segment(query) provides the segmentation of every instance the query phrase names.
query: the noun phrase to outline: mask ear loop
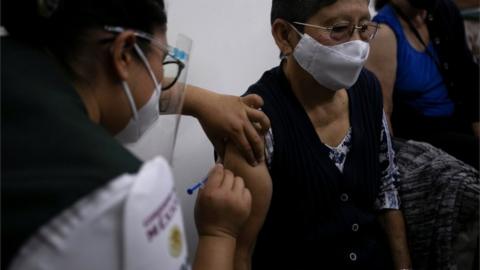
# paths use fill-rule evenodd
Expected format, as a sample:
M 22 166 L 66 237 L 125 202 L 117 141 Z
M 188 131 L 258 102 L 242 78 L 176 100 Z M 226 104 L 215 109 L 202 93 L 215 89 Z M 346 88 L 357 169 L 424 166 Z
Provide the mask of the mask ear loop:
M 303 38 L 304 36 L 304 34 L 299 31 L 294 25 L 288 22 L 288 23 L 300 37 Z
M 160 97 L 161 91 L 161 87 L 157 80 L 149 63 L 146 57 L 138 45 L 135 42 L 134 47 L 134 48 L 137 53 L 146 67 L 155 85 L 155 90 Z
M 126 81 L 122 81 L 122 83 L 123 89 L 126 95 L 129 102 L 130 106 L 131 107 L 134 120 L 137 120 L 138 116 L 137 108 L 136 107 L 133 97 L 131 93 L 131 90 Z
M 293 30 L 301 37 L 299 38 L 303 38 L 304 36 L 304 34 L 299 31 L 294 25 L 289 22 L 287 22 L 289 26 L 293 28 Z M 292 54 L 293 53 L 285 54 L 282 52 L 280 55 L 280 59 L 281 61 L 288 60 L 288 56 Z
M 122 81 L 122 83 L 123 89 L 126 95 L 130 105 L 132 112 L 134 121 L 138 119 L 138 111 L 130 88 L 126 81 Z M 142 61 L 146 66 L 148 71 L 149 71 L 150 75 L 154 81 L 157 93 L 158 91 L 158 85 L 148 62 L 146 62 L 146 58 L 142 51 L 140 49 L 137 44 L 134 44 L 134 47 L 137 53 L 140 57 Z

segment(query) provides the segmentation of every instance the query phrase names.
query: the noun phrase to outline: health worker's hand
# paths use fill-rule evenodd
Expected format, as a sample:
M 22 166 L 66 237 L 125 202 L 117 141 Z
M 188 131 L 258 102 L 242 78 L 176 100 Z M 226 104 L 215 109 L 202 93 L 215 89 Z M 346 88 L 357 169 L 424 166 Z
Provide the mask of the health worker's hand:
M 195 209 L 195 220 L 199 236 L 228 237 L 236 239 L 243 225 L 249 216 L 251 209 L 251 195 L 249 191 L 245 186 L 243 179 L 239 177 L 235 177 L 231 171 L 224 169 L 222 165 L 217 164 L 211 171 L 205 185 L 198 193 Z
M 226 142 L 229 141 L 233 142 L 248 162 L 254 166 L 264 160 L 264 144 L 262 138 L 270 128 L 270 122 L 267 116 L 263 112 L 259 110 L 263 105 L 263 101 L 261 97 L 253 94 L 242 97 L 220 94 L 189 85 L 185 101 L 185 105 L 188 111 L 185 113 L 196 117 L 219 155 L 223 158 Z

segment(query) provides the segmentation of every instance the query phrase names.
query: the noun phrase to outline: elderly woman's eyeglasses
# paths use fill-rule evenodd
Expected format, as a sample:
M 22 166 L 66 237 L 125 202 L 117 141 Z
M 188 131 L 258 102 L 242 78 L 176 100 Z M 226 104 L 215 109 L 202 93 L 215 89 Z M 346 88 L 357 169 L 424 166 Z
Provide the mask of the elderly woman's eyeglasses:
M 132 30 L 136 36 L 141 38 L 149 42 L 153 45 L 160 49 L 164 54 L 163 64 L 164 74 L 164 79 L 162 82 L 162 90 L 168 90 L 176 83 L 180 76 L 185 66 L 183 61 L 186 60 L 186 54 L 182 51 L 178 49 L 162 43 L 162 42 L 156 39 L 151 35 L 142 31 Z M 121 33 L 125 31 L 124 27 L 104 26 L 105 30 L 115 33 Z
M 364 41 L 368 42 L 373 39 L 379 27 L 378 23 L 372 22 L 363 23 L 359 25 L 355 25 L 347 23 L 341 23 L 335 24 L 331 26 L 321 26 L 309 24 L 298 22 L 293 22 L 293 24 L 305 26 L 314 28 L 329 32 L 331 39 L 338 42 L 344 42 L 350 40 L 355 30 L 357 30 L 361 39 Z

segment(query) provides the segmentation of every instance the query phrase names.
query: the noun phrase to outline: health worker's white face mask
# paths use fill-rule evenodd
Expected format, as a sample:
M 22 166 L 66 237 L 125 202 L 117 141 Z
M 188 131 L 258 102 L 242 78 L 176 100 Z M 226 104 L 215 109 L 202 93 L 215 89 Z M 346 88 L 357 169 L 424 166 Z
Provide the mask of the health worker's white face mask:
M 159 106 L 161 90 L 162 88 L 160 83 L 158 82 L 148 61 L 144 54 L 137 44 L 133 44 L 137 53 L 146 67 L 154 83 L 155 87 L 151 96 L 147 103 L 138 110 L 137 110 L 133 96 L 129 86 L 124 80 L 122 83 L 123 89 L 128 99 L 133 115 L 126 127 L 114 137 L 123 144 L 133 143 L 138 141 L 141 137 L 153 124 L 159 117 Z
M 332 46 L 326 46 L 321 44 L 317 41 L 307 34 L 302 34 L 293 26 L 291 27 L 302 37 L 294 50 L 293 55 L 300 66 L 306 71 L 321 85 L 333 91 L 351 87 L 356 82 L 363 67 L 368 57 L 369 51 L 369 43 L 360 40 L 356 40 L 347 42 Z

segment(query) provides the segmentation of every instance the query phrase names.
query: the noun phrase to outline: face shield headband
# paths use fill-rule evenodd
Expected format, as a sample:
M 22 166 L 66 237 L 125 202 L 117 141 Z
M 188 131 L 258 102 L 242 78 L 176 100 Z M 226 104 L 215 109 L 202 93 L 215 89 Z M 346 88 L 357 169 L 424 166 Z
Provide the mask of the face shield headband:
M 157 82 L 157 79 L 148 61 L 148 59 L 137 44 L 135 44 L 135 50 L 144 64 L 155 85 L 153 96 L 158 90 L 159 98 L 156 108 L 158 109 L 157 118 L 148 128 L 139 133 L 139 137 L 144 137 L 136 143 L 134 148 L 132 144 L 137 140 L 123 143 L 125 146 L 135 152 L 148 153 L 140 156 L 145 159 L 153 157 L 159 154 L 163 156 L 172 164 L 173 160 L 173 155 L 183 103 L 188 70 L 189 57 L 192 44 L 192 40 L 183 35 L 178 35 L 176 46 L 173 47 L 166 44 L 147 33 L 140 31 L 132 30 L 136 36 L 159 49 L 164 53 L 163 63 L 163 78 L 161 82 Z M 106 26 L 105 30 L 115 33 L 121 33 L 127 30 L 121 27 L 116 27 Z M 143 107 L 138 110 L 134 107 L 134 102 L 130 104 L 133 113 L 132 121 L 136 117 L 142 116 L 137 113 L 142 111 Z M 146 132 L 152 126 L 160 126 L 153 132 Z M 149 112 L 148 119 L 152 118 Z

